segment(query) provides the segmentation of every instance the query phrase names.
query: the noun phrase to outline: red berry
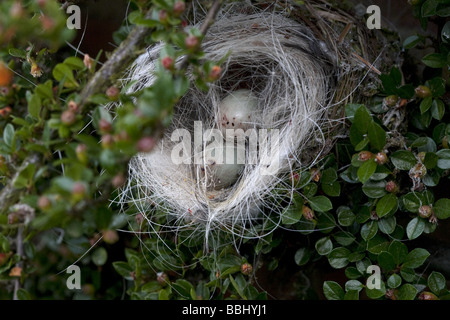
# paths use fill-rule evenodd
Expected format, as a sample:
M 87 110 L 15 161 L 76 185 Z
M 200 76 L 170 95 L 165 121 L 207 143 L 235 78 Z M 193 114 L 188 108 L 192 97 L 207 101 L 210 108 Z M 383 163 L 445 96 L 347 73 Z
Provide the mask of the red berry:
M 3 86 L 7 86 L 12 82 L 13 78 L 13 74 L 10 70 L 4 63 L 0 61 L 0 87 Z
M 8 106 L 7 107 L 0 109 L 0 116 L 5 119 L 9 117 L 9 116 L 12 112 L 12 108 Z
M 432 215 L 433 211 L 431 207 L 427 205 L 422 205 L 419 209 L 419 216 L 423 218 L 428 218 Z
M 424 98 L 428 97 L 432 95 L 431 90 L 427 87 L 423 85 L 419 85 L 419 86 L 415 88 L 415 92 L 416 96 L 420 98 Z
M 222 70 L 220 66 L 214 65 L 216 66 L 213 66 L 208 76 L 208 80 L 210 81 L 214 81 L 220 78 Z
M 120 91 L 117 87 L 113 86 L 112 86 L 108 88 L 106 92 L 107 97 L 112 100 L 117 100 L 119 97 Z
M 120 173 L 113 177 L 113 178 L 111 182 L 114 188 L 119 188 L 123 186 L 125 184 L 126 180 L 123 174 L 121 173 Z
M 187 36 L 185 40 L 185 44 L 187 49 L 192 50 L 196 49 L 199 45 L 199 40 L 196 36 L 190 35 L 191 36 Z
M 184 1 L 178 1 L 174 3 L 173 9 L 174 15 L 177 17 L 181 15 L 185 10 L 186 6 Z
M 163 10 L 162 9 L 159 13 L 159 19 L 161 23 L 166 24 L 168 21 L 168 15 L 167 11 Z
M 394 193 L 398 192 L 398 186 L 394 181 L 390 181 L 386 183 L 385 189 L 387 192 Z
M 161 60 L 161 61 L 164 68 L 168 70 L 172 69 L 174 65 L 174 59 L 168 56 L 167 56 L 165 57 Z
M 108 149 L 112 147 L 114 143 L 114 139 L 112 135 L 108 134 L 107 134 L 102 137 L 101 144 L 103 148 Z
M 372 152 L 368 151 L 361 151 L 358 155 L 358 159 L 359 161 L 363 161 L 363 162 L 368 160 L 374 158 L 374 154 Z
M 314 220 L 315 217 L 314 212 L 312 209 L 306 206 L 303 206 L 302 209 L 302 214 L 305 219 L 310 221 Z
M 50 199 L 49 198 L 45 196 L 41 196 L 38 200 L 38 207 L 42 210 L 46 210 L 50 208 L 52 204 Z
M 111 131 L 112 129 L 112 124 L 108 121 L 104 119 L 100 119 L 99 122 L 99 128 L 102 133 L 106 133 Z
M 386 163 L 388 159 L 388 158 L 385 152 L 380 152 L 375 155 L 375 161 L 378 165 L 382 165 Z
M 65 125 L 69 126 L 75 123 L 76 119 L 76 117 L 75 113 L 71 110 L 65 110 L 61 115 L 61 122 Z
M 119 235 L 118 235 L 117 231 L 113 230 L 106 230 L 104 231 L 103 232 L 103 240 L 108 244 L 112 244 L 116 243 L 119 239 Z
M 245 275 L 250 275 L 252 273 L 253 269 L 252 265 L 249 263 L 245 263 L 241 265 L 241 273 Z
M 140 139 L 137 144 L 137 150 L 140 152 L 149 152 L 153 149 L 156 144 L 156 140 L 152 137 L 144 137 Z

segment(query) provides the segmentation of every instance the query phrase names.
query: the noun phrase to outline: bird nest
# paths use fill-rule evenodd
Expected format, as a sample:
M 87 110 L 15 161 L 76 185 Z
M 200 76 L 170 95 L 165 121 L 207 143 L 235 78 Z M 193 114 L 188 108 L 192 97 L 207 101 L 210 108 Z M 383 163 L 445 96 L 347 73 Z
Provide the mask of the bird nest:
M 268 5 L 232 4 L 223 7 L 201 43 L 205 61 L 218 61 L 225 58 L 220 79 L 209 86 L 208 91 L 200 90 L 193 85 L 175 107 L 172 124 L 153 152 L 135 155 L 129 166 L 129 183 L 122 193 L 122 202 L 133 203 L 150 224 L 152 230 L 159 229 L 161 225 L 174 231 L 195 230 L 203 233 L 207 242 L 214 230 L 224 230 L 240 237 L 262 236 L 257 226 L 269 218 L 275 225 L 280 224 L 283 212 L 297 192 L 293 172 L 307 171 L 329 153 L 336 138 L 346 133 L 344 106 L 355 99 L 359 103 L 378 86 L 378 74 L 382 68 L 382 63 L 391 63 L 395 57 L 387 48 L 387 41 L 382 32 L 367 29 L 364 18 L 320 0 L 299 5 L 283 2 Z M 153 75 L 162 45 L 158 44 L 150 48 L 135 61 L 126 80 L 130 93 L 153 84 Z

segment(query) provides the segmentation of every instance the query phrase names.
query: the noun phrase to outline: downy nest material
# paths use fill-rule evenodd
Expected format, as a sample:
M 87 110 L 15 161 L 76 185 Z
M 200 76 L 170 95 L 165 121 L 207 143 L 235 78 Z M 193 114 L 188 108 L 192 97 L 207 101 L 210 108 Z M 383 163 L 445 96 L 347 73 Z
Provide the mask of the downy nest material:
M 122 193 L 122 203 L 134 203 L 150 224 L 156 224 L 153 214 L 166 215 L 166 226 L 175 230 L 194 229 L 203 233 L 207 243 L 212 231 L 222 229 L 242 237 L 262 236 L 255 226 L 265 219 L 272 219 L 274 224 L 281 224 L 281 215 L 286 205 L 280 207 L 281 199 L 292 198 L 296 190 L 292 173 L 310 169 L 328 152 L 335 137 L 343 127 L 343 106 L 355 96 L 361 96 L 362 84 L 369 81 L 381 55 L 374 54 L 366 44 L 368 31 L 363 20 L 327 6 L 326 1 L 310 1 L 305 6 L 292 8 L 271 6 L 263 10 L 252 6 L 232 5 L 223 8 L 202 42 L 206 60 L 217 61 L 226 57 L 221 78 L 210 86 L 206 93 L 193 85 L 176 106 L 171 127 L 166 130 L 163 138 L 152 152 L 135 156 L 129 166 L 129 183 Z M 153 72 L 163 43 L 150 48 L 136 60 L 124 82 L 136 82 L 127 89 L 132 92 L 151 85 L 154 80 Z M 243 129 L 226 136 L 226 129 Z M 287 14 L 288 8 L 297 10 L 298 14 Z

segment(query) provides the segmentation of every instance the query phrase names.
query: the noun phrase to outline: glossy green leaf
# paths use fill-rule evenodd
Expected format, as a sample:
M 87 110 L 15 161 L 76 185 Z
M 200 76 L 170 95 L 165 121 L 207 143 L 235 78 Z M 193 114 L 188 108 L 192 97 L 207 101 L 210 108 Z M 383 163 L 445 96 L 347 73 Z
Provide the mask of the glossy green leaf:
M 418 291 L 413 285 L 409 284 L 404 284 L 399 287 L 397 296 L 398 300 L 414 300 L 418 292 Z
M 412 240 L 415 239 L 420 236 L 423 232 L 425 228 L 425 222 L 422 218 L 416 217 L 415 217 L 407 224 L 406 231 L 408 238 L 408 239 Z
M 294 256 L 295 263 L 300 266 L 304 265 L 305 264 L 309 261 L 311 254 L 311 253 L 308 248 L 301 248 L 297 250 Z
M 323 196 L 317 196 L 310 199 L 309 198 L 309 203 L 311 207 L 314 211 L 321 212 L 325 212 L 331 210 L 333 207 L 331 202 L 327 197 Z
M 387 251 L 382 251 L 378 256 L 378 264 L 383 270 L 384 271 L 390 271 L 395 269 L 396 265 L 393 257 L 392 254 Z
M 333 249 L 333 244 L 331 240 L 327 237 L 325 237 L 318 240 L 315 245 L 316 251 L 321 255 L 328 255 Z
M 387 280 L 387 284 L 389 288 L 397 288 L 401 285 L 402 281 L 402 278 L 397 274 L 392 274 Z
M 383 217 L 388 214 L 396 211 L 398 206 L 398 202 L 397 198 L 394 194 L 390 193 L 382 197 L 378 202 L 376 206 L 376 212 L 379 218 Z
M 450 199 L 444 198 L 437 200 L 433 207 L 434 212 L 437 218 L 442 219 L 446 219 L 450 217 Z
M 338 215 L 338 221 L 340 225 L 344 226 L 348 226 L 352 225 L 355 220 L 355 215 L 350 208 L 346 207 L 339 207 L 337 211 Z
M 358 176 L 359 180 L 363 183 L 366 183 L 375 172 L 377 168 L 377 164 L 374 159 L 370 159 L 366 161 L 365 161 L 358 170 Z
M 373 121 L 369 124 L 368 131 L 368 136 L 372 147 L 377 150 L 382 150 L 384 147 L 386 143 L 386 133 L 384 129 L 379 125 Z
M 91 256 L 92 260 L 92 261 L 95 265 L 100 266 L 104 265 L 106 263 L 108 256 L 106 249 L 102 247 L 99 247 L 93 251 Z
M 410 151 L 402 150 L 398 150 L 391 155 L 390 159 L 393 164 L 397 169 L 402 170 L 409 170 L 417 163 L 417 159 L 415 157 Z
M 417 268 L 421 266 L 430 255 L 430 254 L 427 250 L 420 248 L 416 248 L 409 252 L 404 261 L 402 267 L 405 268 Z
M 369 221 L 362 226 L 360 232 L 363 239 L 367 241 L 374 237 L 377 234 L 378 230 L 378 222 L 376 221 Z
M 330 265 L 334 268 L 337 269 L 344 268 L 349 263 L 348 258 L 348 257 L 351 252 L 347 248 L 341 247 L 339 247 L 334 249 L 329 253 L 327 257 Z
M 328 300 L 342 300 L 344 299 L 344 295 L 345 293 L 341 286 L 336 282 L 334 281 L 325 281 L 323 284 L 323 292 L 325 296 Z
M 403 263 L 405 259 L 408 254 L 408 250 L 407 246 L 403 243 L 399 241 L 393 241 L 389 246 L 388 251 L 392 256 L 396 265 L 399 265 Z
M 437 295 L 439 295 L 446 287 L 446 279 L 441 273 L 434 271 L 428 276 L 427 283 L 427 284 L 431 291 Z

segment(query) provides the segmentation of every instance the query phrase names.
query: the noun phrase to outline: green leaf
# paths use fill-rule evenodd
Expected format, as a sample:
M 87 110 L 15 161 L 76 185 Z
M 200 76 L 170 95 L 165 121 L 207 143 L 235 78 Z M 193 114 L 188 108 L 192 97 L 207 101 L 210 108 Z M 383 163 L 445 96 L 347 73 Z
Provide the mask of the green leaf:
M 337 243 L 338 243 L 343 246 L 348 246 L 354 242 L 356 238 L 355 237 L 354 235 L 348 232 L 342 231 L 340 231 L 336 233 L 332 235 L 333 236 Z
M 356 280 L 350 280 L 345 283 L 345 290 L 348 291 L 354 291 L 352 290 L 359 292 L 364 288 L 364 286 L 360 281 Z
M 387 280 L 387 284 L 389 288 L 396 288 L 400 286 L 402 282 L 402 281 L 401 277 L 397 274 L 392 274 Z
M 106 263 L 108 256 L 106 249 L 102 247 L 99 247 L 93 251 L 92 256 L 91 254 L 92 261 L 95 265 L 100 266 L 104 265 Z
M 12 124 L 8 123 L 4 129 L 3 134 L 3 140 L 6 145 L 11 148 L 12 148 L 15 140 L 15 130 Z
M 372 289 L 368 289 L 367 286 L 365 291 L 367 296 L 371 299 L 378 299 L 385 296 L 386 292 L 385 282 L 381 281 L 379 290 L 376 288 Z
M 359 300 L 359 291 L 355 290 L 347 290 L 344 296 L 344 300 Z
M 321 183 L 327 184 L 331 184 L 336 181 L 338 177 L 337 174 L 336 169 L 332 168 L 328 168 L 322 171 L 322 175 L 320 179 Z
M 175 291 L 176 292 L 184 298 L 187 299 L 191 298 L 190 297 L 190 293 L 192 289 L 193 291 L 193 285 L 188 281 L 184 279 L 177 279 L 176 282 L 172 283 L 172 287 Z
M 333 207 L 331 202 L 327 197 L 323 196 L 317 196 L 310 199 L 309 198 L 309 203 L 312 209 L 318 212 L 325 212 L 331 210 Z
M 127 280 L 132 280 L 132 274 L 133 270 L 127 262 L 121 261 L 115 261 L 117 262 L 113 262 L 112 264 L 117 273 L 118 273 Z
M 386 133 L 382 127 L 373 121 L 369 124 L 368 131 L 368 135 L 370 142 L 370 143 L 374 149 L 381 150 L 383 149 L 386 143 Z
M 446 287 L 446 280 L 444 276 L 441 273 L 433 271 L 429 276 L 427 282 L 427 284 L 431 291 L 437 295 L 439 295 Z
M 9 49 L 9 54 L 14 57 L 16 57 L 22 59 L 27 59 L 27 52 L 25 50 L 21 49 L 20 49 L 13 48 Z
M 344 226 L 348 226 L 352 225 L 355 220 L 355 215 L 350 208 L 346 207 L 340 207 L 337 209 L 338 217 L 338 221 L 340 225 Z
M 386 251 L 382 251 L 378 256 L 378 263 L 381 268 L 385 271 L 390 271 L 395 269 L 396 265 L 393 257 L 392 254 Z
M 425 200 L 422 195 L 422 194 L 415 192 L 411 192 L 401 197 L 401 201 L 403 205 L 406 210 L 413 213 L 417 213 L 420 206 L 422 206 Z
M 447 59 L 446 55 L 439 53 L 430 53 L 422 58 L 422 62 L 427 66 L 433 68 L 442 68 L 446 66 L 447 64 Z
M 398 150 L 392 154 L 390 159 L 393 164 L 397 169 L 402 170 L 409 170 L 417 163 L 417 159 L 415 157 L 412 153 L 412 152 L 404 150 Z
M 398 206 L 398 202 L 397 198 L 394 194 L 390 193 L 382 197 L 378 202 L 376 206 L 376 212 L 379 218 L 383 217 L 388 214 L 396 211 Z
M 36 94 L 32 94 L 34 95 L 31 95 L 28 101 L 28 113 L 33 117 L 37 119 L 41 118 L 40 117 L 41 106 L 41 101 L 40 97 Z
M 398 300 L 414 300 L 415 296 L 417 295 L 418 291 L 413 285 L 409 284 L 403 284 L 398 290 L 398 294 L 397 296 Z
M 26 290 L 22 288 L 18 289 L 16 294 L 19 301 L 20 300 L 31 300 L 31 296 L 29 292 Z
M 432 16 L 436 14 L 436 9 L 438 5 L 438 1 L 434 0 L 426 0 L 422 5 L 421 9 L 421 13 L 422 17 L 428 17 Z
M 330 265 L 334 268 L 337 269 L 344 268 L 349 263 L 348 258 L 351 252 L 347 248 L 341 247 L 339 247 L 332 250 L 327 257 Z
M 421 40 L 421 38 L 417 35 L 413 35 L 406 38 L 403 43 L 403 47 L 406 49 L 410 49 L 415 47 Z
M 389 242 L 382 236 L 378 234 L 372 238 L 368 241 L 367 246 L 367 251 L 374 254 L 378 255 L 379 254 L 383 251 L 387 251 L 389 246 Z
M 366 161 L 359 168 L 357 173 L 358 177 L 358 178 L 362 183 L 366 183 L 375 172 L 377 168 L 377 164 L 374 159 L 370 159 Z
M 416 248 L 409 252 L 405 259 L 403 263 L 402 268 L 412 268 L 412 269 L 420 267 L 425 261 L 429 256 L 430 254 L 427 250 L 420 248 Z
M 443 150 L 439 150 L 436 154 L 438 157 L 437 166 L 441 169 L 445 170 L 450 169 L 450 149 L 441 149 Z
M 431 96 L 423 99 L 420 104 L 420 110 L 421 114 L 423 114 L 431 108 L 432 104 L 433 101 Z
M 361 227 L 361 231 L 360 231 L 362 238 L 366 241 L 370 240 L 372 238 L 377 234 L 378 230 L 378 225 L 377 221 L 369 221 Z
M 75 79 L 73 73 L 73 72 L 67 65 L 60 63 L 55 66 L 55 67 L 52 72 L 53 76 L 55 80 L 60 81 L 64 80 L 64 85 L 69 88 L 72 88 L 78 86 L 78 84 Z
M 408 254 L 408 249 L 406 245 L 399 241 L 393 241 L 389 246 L 388 251 L 392 256 L 396 265 L 399 265 L 403 263 L 405 259 Z
M 440 219 L 446 219 L 450 217 L 450 199 L 444 198 L 437 200 L 433 207 L 434 212 L 437 218 Z
M 379 220 L 378 223 L 378 224 L 380 231 L 386 234 L 391 234 L 394 232 L 397 225 L 396 219 L 395 216 L 391 216 Z
M 340 194 L 341 190 L 341 186 L 339 182 L 337 181 L 334 182 L 330 184 L 321 184 L 322 190 L 327 196 L 334 197 L 338 197 Z
M 283 210 L 281 218 L 282 218 L 282 223 L 285 224 L 290 225 L 288 224 L 293 224 L 299 221 L 302 216 L 302 211 L 294 205 L 290 205 Z
M 441 34 L 441 38 L 444 43 L 450 43 L 450 21 L 447 21 L 442 30 Z
M 317 251 L 320 255 L 328 255 L 333 249 L 333 244 L 329 237 L 323 237 L 316 242 L 315 247 Z
M 425 228 L 425 223 L 424 219 L 417 217 L 415 217 L 407 224 L 406 231 L 408 239 L 412 240 L 415 239 L 420 236 L 423 232 Z
M 71 69 L 74 70 L 83 70 L 85 67 L 83 60 L 77 57 L 69 57 L 65 59 L 63 63 Z
M 305 264 L 309 261 L 311 254 L 308 248 L 301 248 L 297 250 L 294 256 L 294 260 L 297 265 L 301 266 Z
M 432 105 L 431 110 L 431 114 L 433 118 L 437 120 L 441 120 L 443 118 L 445 111 L 445 106 L 441 99 L 434 99 Z
M 343 300 L 345 292 L 342 288 L 337 282 L 333 281 L 325 281 L 323 284 L 323 290 L 325 297 L 329 300 Z
M 355 126 L 360 133 L 366 133 L 371 122 L 372 122 L 372 118 L 368 110 L 365 106 L 361 105 L 356 111 L 354 115 L 354 119 L 352 127 L 353 126 Z
M 361 104 L 354 104 L 350 103 L 345 106 L 345 112 L 346 116 L 350 122 L 354 122 L 354 117 L 355 113 L 359 108 L 365 106 Z
M 362 189 L 365 195 L 369 197 L 369 198 L 373 198 L 375 199 L 383 197 L 388 192 L 385 190 L 386 182 L 382 181 L 375 181 L 369 180 L 363 185 Z

